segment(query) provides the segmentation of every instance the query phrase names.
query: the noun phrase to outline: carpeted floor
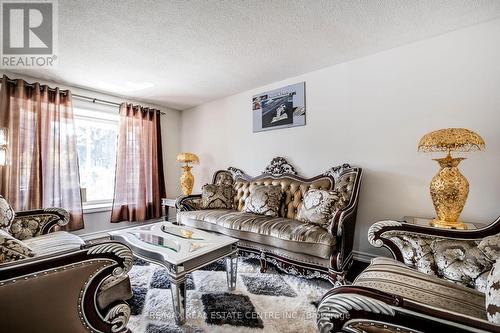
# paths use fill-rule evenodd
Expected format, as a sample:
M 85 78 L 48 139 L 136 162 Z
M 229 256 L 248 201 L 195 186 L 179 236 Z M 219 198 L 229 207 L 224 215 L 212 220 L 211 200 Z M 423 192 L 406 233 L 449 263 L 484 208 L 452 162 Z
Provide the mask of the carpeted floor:
M 328 282 L 320 280 L 307 280 L 280 273 L 272 268 L 265 274 L 260 274 L 258 261 L 239 259 L 236 291 L 232 292 L 227 291 L 225 267 L 224 262 L 216 262 L 203 270 L 192 272 L 187 282 L 187 323 L 181 327 L 174 325 L 170 285 L 165 271 L 161 267 L 137 260 L 130 273 L 134 296 L 130 303 L 133 312 L 128 327 L 135 333 L 225 332 L 229 333 L 246 332 L 280 333 L 285 332 L 316 332 L 316 305 L 324 293 L 332 287 Z

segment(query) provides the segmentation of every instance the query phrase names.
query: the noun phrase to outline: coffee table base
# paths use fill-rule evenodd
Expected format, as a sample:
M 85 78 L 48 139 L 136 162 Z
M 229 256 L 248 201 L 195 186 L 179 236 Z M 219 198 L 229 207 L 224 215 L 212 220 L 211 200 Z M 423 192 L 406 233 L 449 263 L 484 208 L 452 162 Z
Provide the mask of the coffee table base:
M 186 320 L 186 283 L 187 275 L 182 273 L 176 277 L 169 274 L 169 279 L 171 287 L 172 300 L 175 318 L 175 323 L 178 325 L 183 325 Z M 238 255 L 236 250 L 235 252 L 225 257 L 226 261 L 226 273 L 228 289 L 230 291 L 235 291 L 236 286 Z M 183 272 L 183 266 L 175 266 L 175 269 L 179 272 Z M 168 269 L 172 269 L 174 267 L 165 267 Z

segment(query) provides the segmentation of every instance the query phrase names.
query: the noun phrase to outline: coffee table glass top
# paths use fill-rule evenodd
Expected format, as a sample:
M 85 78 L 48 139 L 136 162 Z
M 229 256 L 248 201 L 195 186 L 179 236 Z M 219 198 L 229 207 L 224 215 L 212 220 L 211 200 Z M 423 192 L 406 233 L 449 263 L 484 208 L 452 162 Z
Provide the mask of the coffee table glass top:
M 160 253 L 167 262 L 178 265 L 188 260 L 215 250 L 236 243 L 237 239 L 222 235 L 203 231 L 191 227 L 174 225 L 169 222 L 162 222 L 154 224 L 124 229 L 110 232 L 111 239 L 123 240 L 130 246 L 140 253 L 142 251 L 148 252 L 148 251 Z

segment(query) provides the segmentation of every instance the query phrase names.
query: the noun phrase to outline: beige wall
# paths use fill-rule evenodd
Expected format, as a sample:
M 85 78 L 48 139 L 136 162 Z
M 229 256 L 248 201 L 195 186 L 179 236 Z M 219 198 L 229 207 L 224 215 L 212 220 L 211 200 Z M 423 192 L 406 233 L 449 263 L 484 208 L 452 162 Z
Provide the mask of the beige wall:
M 201 185 L 209 181 L 214 170 L 234 165 L 251 174 L 257 175 L 274 156 L 284 156 L 293 163 L 301 174 L 313 176 L 332 166 L 347 162 L 364 168 L 356 235 L 355 248 L 362 252 L 378 253 L 366 241 L 367 230 L 372 223 L 380 219 L 401 218 L 406 215 L 432 216 L 434 212 L 428 191 L 429 181 L 437 170 L 436 162 L 431 161 L 432 155 L 416 153 L 416 145 L 422 135 L 432 130 L 447 127 L 466 127 L 481 133 L 487 144 L 487 152 L 466 154 L 468 158 L 460 167 L 471 183 L 469 198 L 462 216 L 465 220 L 487 222 L 499 215 L 500 177 L 498 170 L 500 163 L 500 46 L 500 20 L 496 20 L 313 72 L 211 102 L 182 112 L 181 143 L 182 150 L 194 152 L 200 156 L 201 164 L 193 169 L 196 178 L 195 193 Z M 251 95 L 301 81 L 306 81 L 307 126 L 252 134 Z

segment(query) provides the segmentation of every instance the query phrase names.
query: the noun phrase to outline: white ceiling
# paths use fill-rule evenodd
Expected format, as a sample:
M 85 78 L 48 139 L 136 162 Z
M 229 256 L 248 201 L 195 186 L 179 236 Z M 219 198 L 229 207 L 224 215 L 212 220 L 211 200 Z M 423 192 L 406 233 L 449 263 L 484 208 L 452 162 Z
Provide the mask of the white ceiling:
M 93 1 L 59 0 L 59 68 L 51 70 L 26 70 L 19 73 L 57 82 L 128 97 L 177 109 L 186 109 L 205 102 L 311 71 L 495 18 L 500 16 L 500 0 L 346 0 L 342 1 L 248 0 L 137 1 L 123 0 Z

